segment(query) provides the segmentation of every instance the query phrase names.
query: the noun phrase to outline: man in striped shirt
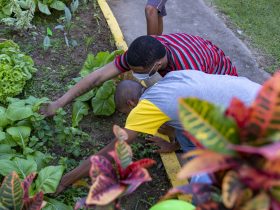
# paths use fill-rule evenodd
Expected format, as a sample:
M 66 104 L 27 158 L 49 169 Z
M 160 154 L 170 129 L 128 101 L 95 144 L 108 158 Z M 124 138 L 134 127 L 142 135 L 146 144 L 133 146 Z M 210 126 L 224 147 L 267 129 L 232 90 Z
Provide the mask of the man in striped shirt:
M 42 108 L 40 112 L 46 116 L 50 116 L 54 115 L 57 109 L 66 105 L 82 94 L 110 79 L 126 71 L 132 70 L 135 77 L 143 81 L 158 73 L 162 76 L 165 76 L 168 72 L 172 71 L 192 69 L 202 71 L 211 74 L 225 74 L 237 76 L 237 72 L 235 66 L 233 66 L 229 58 L 225 55 L 223 51 L 209 41 L 198 36 L 194 36 L 183 33 L 172 34 L 159 36 L 142 36 L 133 41 L 127 52 L 120 56 L 116 57 L 114 61 L 93 72 L 79 82 L 72 88 L 65 93 L 62 97 Z

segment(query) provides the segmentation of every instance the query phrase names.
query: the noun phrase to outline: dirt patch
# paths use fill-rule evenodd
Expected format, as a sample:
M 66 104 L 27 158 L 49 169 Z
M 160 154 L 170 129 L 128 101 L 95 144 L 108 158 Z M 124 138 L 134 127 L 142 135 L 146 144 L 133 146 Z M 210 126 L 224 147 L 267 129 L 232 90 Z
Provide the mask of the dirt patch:
M 60 23 L 61 13 L 56 13 L 50 17 L 40 16 L 34 20 L 35 29 L 30 30 L 27 32 L 16 32 L 5 26 L 0 24 L 0 38 L 11 39 L 20 45 L 21 49 L 32 57 L 38 71 L 28 83 L 23 92 L 19 97 L 23 98 L 32 95 L 36 97 L 47 97 L 54 100 L 61 96 L 67 89 L 73 78 L 77 77 L 89 52 L 95 54 L 101 51 L 112 51 L 116 49 L 113 39 L 104 17 L 99 8 L 90 1 L 89 4 L 79 7 L 78 11 L 73 18 L 73 22 L 68 39 L 77 41 L 77 46 L 73 47 L 67 47 L 65 43 L 63 33 L 53 28 Z M 90 140 L 81 143 L 81 150 L 84 152 L 78 157 L 74 157 L 70 154 L 67 154 L 67 149 L 64 149 L 63 156 L 66 156 L 69 163 L 68 171 L 79 164 L 79 161 L 95 153 L 111 141 L 113 138 L 112 128 L 113 124 L 124 126 L 125 116 L 119 113 L 115 113 L 112 117 L 98 117 L 91 114 L 84 118 L 80 125 L 82 130 L 90 135 Z M 147 209 L 159 199 L 170 187 L 170 185 L 161 162 L 159 156 L 151 153 L 151 150 L 147 149 L 146 155 L 157 160 L 157 164 L 150 169 L 153 181 L 142 185 L 136 192 L 122 200 L 122 205 L 124 209 Z M 67 190 L 57 198 L 72 206 L 80 197 L 84 197 L 87 193 L 87 190 L 77 189 L 72 188 Z M 51 37 L 51 47 L 47 50 L 43 50 L 43 41 L 46 34 L 47 26 L 51 29 L 53 33 Z M 68 114 L 66 118 L 70 126 L 71 120 L 71 106 L 67 106 L 66 110 Z M 57 158 L 61 156 L 62 151 L 54 147 L 52 151 Z M 137 147 L 135 151 L 137 154 Z

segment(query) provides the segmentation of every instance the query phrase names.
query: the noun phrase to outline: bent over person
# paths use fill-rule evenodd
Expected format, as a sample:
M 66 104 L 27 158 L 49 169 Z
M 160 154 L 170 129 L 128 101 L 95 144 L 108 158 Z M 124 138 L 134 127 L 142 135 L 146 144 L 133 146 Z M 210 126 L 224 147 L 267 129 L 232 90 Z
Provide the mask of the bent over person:
M 225 55 L 223 51 L 209 41 L 198 36 L 194 36 L 183 33 L 177 33 L 173 34 L 158 36 L 142 36 L 133 41 L 126 52 L 123 55 L 116 57 L 114 61 L 91 73 L 79 82 L 62 96 L 55 101 L 44 107 L 40 111 L 46 116 L 50 116 L 54 114 L 57 109 L 68 104 L 76 98 L 90 90 L 94 87 L 99 85 L 108 80 L 124 72 L 131 70 L 133 71 L 135 77 L 142 81 L 148 81 L 151 75 L 156 75 L 159 77 L 164 77 L 168 72 L 187 69 L 192 69 L 204 72 L 210 74 L 225 74 L 237 76 L 237 72 L 235 66 L 233 66 L 229 58 Z
M 132 143 L 137 136 L 138 132 L 154 135 L 162 124 L 168 124 L 176 129 L 176 137 L 182 148 L 185 152 L 194 146 L 182 134 L 183 129 L 178 116 L 178 98 L 194 97 L 211 102 L 222 107 L 227 107 L 234 96 L 238 98 L 248 105 L 254 100 L 260 87 L 260 85 L 249 80 L 243 77 L 232 77 L 228 75 L 216 75 L 206 74 L 202 72 L 190 70 L 169 72 L 165 77 L 156 84 L 144 91 L 143 86 L 138 82 L 130 80 L 123 80 L 117 87 L 115 95 L 115 100 L 117 108 L 120 112 L 129 113 L 125 126 L 128 136 L 127 143 Z M 63 176 L 62 180 L 59 187 L 58 192 L 83 177 L 87 176 L 90 168 L 90 157 L 79 166 L 70 172 Z M 113 150 L 114 142 L 113 141 L 96 154 L 106 156 L 109 151 Z

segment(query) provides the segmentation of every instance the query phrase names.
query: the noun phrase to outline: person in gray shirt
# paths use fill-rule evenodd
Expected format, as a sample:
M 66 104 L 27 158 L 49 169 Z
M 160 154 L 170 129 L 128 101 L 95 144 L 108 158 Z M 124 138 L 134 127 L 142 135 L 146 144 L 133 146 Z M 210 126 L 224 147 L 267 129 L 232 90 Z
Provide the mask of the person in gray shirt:
M 208 74 L 198 71 L 190 70 L 182 71 L 176 71 L 168 73 L 165 77 L 149 88 L 144 91 L 143 86 L 138 82 L 130 80 L 124 80 L 119 83 L 116 89 L 115 98 L 116 106 L 119 111 L 129 114 L 126 121 L 125 128 L 128 135 L 127 143 L 133 143 L 137 136 L 138 132 L 146 133 L 152 135 L 156 134 L 161 125 L 165 123 L 176 129 L 176 137 L 183 150 L 187 151 L 193 147 L 191 143 L 182 134 L 183 129 L 180 122 L 178 114 L 178 98 L 194 97 L 211 102 L 222 107 L 227 107 L 230 103 L 232 98 L 236 97 L 243 101 L 246 105 L 250 105 L 255 98 L 261 86 L 243 77 L 234 77 L 226 75 L 218 75 Z M 63 190 L 67 186 L 88 175 L 90 167 L 90 157 L 79 166 L 65 175 L 63 177 L 59 187 L 58 192 Z M 108 152 L 113 150 L 115 141 L 114 140 L 95 155 L 102 155 L 107 157 Z

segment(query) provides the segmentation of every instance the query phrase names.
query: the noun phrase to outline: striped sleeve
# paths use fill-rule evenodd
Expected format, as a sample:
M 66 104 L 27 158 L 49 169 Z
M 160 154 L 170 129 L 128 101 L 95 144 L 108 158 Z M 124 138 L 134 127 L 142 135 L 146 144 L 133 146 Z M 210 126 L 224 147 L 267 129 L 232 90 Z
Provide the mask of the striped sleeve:
M 114 60 L 115 65 L 119 71 L 124 72 L 129 71 L 130 69 L 128 65 L 126 60 L 126 56 L 127 52 L 124 53 L 124 54 L 116 56 L 115 61 Z

